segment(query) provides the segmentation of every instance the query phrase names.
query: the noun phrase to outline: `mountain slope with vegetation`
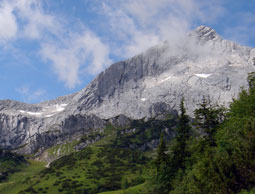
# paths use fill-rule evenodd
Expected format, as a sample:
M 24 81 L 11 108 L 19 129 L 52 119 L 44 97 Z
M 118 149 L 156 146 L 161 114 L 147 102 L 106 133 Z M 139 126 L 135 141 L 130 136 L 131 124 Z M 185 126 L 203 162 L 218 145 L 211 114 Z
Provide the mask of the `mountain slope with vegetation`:
M 205 97 L 194 112 L 194 120 L 187 116 L 185 106 L 185 98 L 181 101 L 179 115 L 165 115 L 165 119 L 134 120 L 130 122 L 128 126 L 116 127 L 109 123 L 101 137 L 103 137 L 78 152 L 74 152 L 51 163 L 50 167 L 46 169 L 40 164 L 33 173 L 28 170 L 36 166 L 35 164 L 29 165 L 20 155 L 21 167 L 12 172 L 8 177 L 8 181 L 0 184 L 0 193 L 17 193 L 21 194 L 28 193 L 85 193 L 92 194 L 96 193 L 129 194 L 180 194 L 185 193 L 198 194 L 207 193 L 238 194 L 254 193 L 255 183 L 255 73 L 249 73 L 248 78 L 249 88 L 241 90 L 239 97 L 233 100 L 228 109 L 212 103 Z M 20 166 L 15 163 L 17 158 L 11 156 L 14 166 Z M 7 169 L 6 164 L 2 158 L 0 164 Z M 21 174 L 25 175 L 21 178 L 17 178 Z M 89 137 L 84 137 L 85 141 Z M 26 171 L 31 173 L 24 174 Z
M 167 114 L 164 119 L 160 120 L 154 119 L 146 120 L 133 120 L 126 126 L 122 126 L 115 127 L 109 122 L 104 132 L 100 134 L 101 138 L 80 151 L 66 155 L 51 163 L 49 168 L 43 170 L 31 176 L 29 175 L 23 178 L 22 181 L 18 181 L 15 189 L 9 188 L 9 193 L 95 193 L 116 190 L 135 186 L 144 183 L 145 179 L 143 174 L 143 170 L 150 159 L 146 156 L 153 154 L 152 149 L 157 147 L 161 133 L 165 133 L 165 139 L 170 141 L 174 136 L 174 128 L 176 124 L 176 115 Z M 80 141 L 83 142 L 92 137 L 92 135 L 82 137 Z M 0 193 L 7 190 L 5 186 L 2 190 L 0 186 Z M 17 188 L 21 182 L 23 186 L 18 191 Z M 26 171 L 26 169 L 21 169 L 20 173 Z
M 27 162 L 23 156 L 11 153 L 12 152 L 1 150 L 0 148 L 0 183 L 3 181 L 8 180 L 8 175 L 18 171 L 23 167 L 27 165 Z
M 178 132 L 176 142 L 168 155 L 163 152 L 158 152 L 156 161 L 164 155 L 165 160 L 161 160 L 160 164 L 154 165 L 154 170 L 148 183 L 149 193 L 171 193 L 175 194 L 180 193 L 220 193 L 225 194 L 242 192 L 247 193 L 250 189 L 252 194 L 255 186 L 255 104 L 255 73 L 250 73 L 248 77 L 249 86 L 248 90 L 242 89 L 238 98 L 231 103 L 229 110 L 220 107 L 214 106 L 209 102 L 203 101 L 195 112 L 195 120 L 194 124 L 197 130 L 201 131 L 200 136 L 193 137 L 189 135 L 189 142 L 186 147 L 184 143 L 178 145 L 178 137 L 182 132 Z M 186 149 L 187 153 L 182 156 L 184 163 L 175 163 L 176 158 L 180 158 Z M 178 151 L 178 157 L 176 157 L 176 151 Z M 182 130 L 186 129 L 183 125 Z M 162 171 L 160 167 L 164 167 Z M 180 115 L 180 122 L 182 117 Z

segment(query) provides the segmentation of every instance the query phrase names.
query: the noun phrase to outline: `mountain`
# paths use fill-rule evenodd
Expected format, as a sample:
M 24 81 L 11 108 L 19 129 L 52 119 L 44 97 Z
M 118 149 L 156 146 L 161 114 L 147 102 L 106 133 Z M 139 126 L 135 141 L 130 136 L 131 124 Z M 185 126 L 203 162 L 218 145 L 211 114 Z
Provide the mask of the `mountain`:
M 192 116 L 194 110 L 203 97 L 210 97 L 211 102 L 227 105 L 238 94 L 241 86 L 247 87 L 246 77 L 249 72 L 255 71 L 255 49 L 238 45 L 233 42 L 222 39 L 213 29 L 201 25 L 177 43 L 166 41 L 130 59 L 113 64 L 99 75 L 80 92 L 37 104 L 32 105 L 9 100 L 0 101 L 0 148 L 14 150 L 20 153 L 40 155 L 45 149 L 51 146 L 74 140 L 85 134 L 104 131 L 109 122 L 114 122 L 120 125 L 125 125 L 129 118 L 136 119 L 157 117 L 166 113 L 171 113 L 175 114 L 178 109 L 181 97 L 184 95 L 188 113 Z
M 107 118 L 122 114 L 132 118 L 152 117 L 162 112 L 171 110 L 178 109 L 180 99 L 183 94 L 188 105 L 188 112 L 192 113 L 195 108 L 197 103 L 201 102 L 203 96 L 210 96 L 212 101 L 226 104 L 231 101 L 233 97 L 237 95 L 241 86 L 247 86 L 246 78 L 247 73 L 254 70 L 254 65 L 255 49 L 241 46 L 229 41 L 223 40 L 212 28 L 201 26 L 196 29 L 184 40 L 178 45 L 171 47 L 171 43 L 166 42 L 128 60 L 114 64 L 102 73 L 87 87 L 76 95 L 73 99 L 79 104 L 78 109 L 84 112 L 90 112 L 103 118 Z

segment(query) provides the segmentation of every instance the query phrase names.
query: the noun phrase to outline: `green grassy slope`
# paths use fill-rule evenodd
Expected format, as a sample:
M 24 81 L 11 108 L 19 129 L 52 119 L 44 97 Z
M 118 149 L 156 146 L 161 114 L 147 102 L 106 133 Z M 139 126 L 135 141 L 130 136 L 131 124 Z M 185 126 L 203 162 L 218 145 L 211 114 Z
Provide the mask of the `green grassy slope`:
M 26 166 L 27 163 L 24 157 L 19 155 L 15 154 L 5 151 L 4 151 L 0 149 L 0 183 L 8 179 L 8 176 L 13 173 L 20 170 L 22 167 Z
M 101 135 L 102 137 L 99 141 L 78 152 L 73 152 L 71 148 L 79 142 L 72 142 L 68 144 L 56 146 L 52 148 L 48 149 L 49 154 L 53 154 L 60 148 L 69 146 L 68 149 L 63 149 L 66 155 L 52 163 L 49 168 L 45 169 L 43 163 L 32 162 L 32 164 L 25 168 L 22 168 L 20 172 L 14 174 L 10 177 L 9 181 L 0 185 L 0 194 L 8 192 L 8 194 L 17 193 L 21 194 L 28 193 L 46 193 L 50 194 L 57 193 L 86 193 L 90 194 L 111 191 L 122 192 L 123 182 L 125 188 L 131 187 L 123 191 L 137 193 L 141 188 L 141 186 L 144 181 L 142 174 L 143 169 L 148 160 L 140 150 L 145 151 L 144 146 L 154 140 L 159 138 L 161 132 L 167 128 L 170 130 L 169 139 L 172 135 L 171 128 L 175 126 L 175 121 L 172 116 L 164 121 L 151 120 L 147 121 L 140 120 L 131 122 L 131 126 L 121 127 L 114 127 L 110 123 Z M 79 141 L 84 141 L 89 137 L 85 136 Z
M 88 147 L 80 152 L 65 156 L 58 160 L 52 163 L 50 168 L 44 170 L 37 175 L 31 182 L 31 186 L 19 193 L 97 193 L 112 190 L 116 190 L 121 188 L 121 180 L 125 178 L 127 179 L 130 185 L 136 185 L 143 182 L 143 178 L 141 176 L 141 169 L 147 159 L 140 153 L 129 149 L 121 148 L 108 146 L 92 147 Z
M 118 190 L 114 191 L 111 191 L 99 193 L 100 194 L 142 194 L 144 190 L 144 186 L 146 185 L 143 184 L 139 184 L 139 185 L 127 188 L 127 189 Z
M 8 182 L 4 182 L 0 183 L 0 194 L 16 194 L 21 190 L 27 188 L 33 180 L 34 176 L 44 169 L 46 164 L 45 162 L 41 162 L 37 161 L 29 160 L 26 165 L 19 168 L 19 171 L 17 171 L 12 174 L 8 177 Z

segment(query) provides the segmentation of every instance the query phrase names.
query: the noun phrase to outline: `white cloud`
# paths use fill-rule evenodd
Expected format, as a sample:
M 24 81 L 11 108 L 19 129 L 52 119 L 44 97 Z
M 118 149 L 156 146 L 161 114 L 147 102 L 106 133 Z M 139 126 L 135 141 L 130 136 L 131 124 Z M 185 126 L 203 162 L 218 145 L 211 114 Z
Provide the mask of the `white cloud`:
M 123 2 L 122 6 L 128 14 L 144 26 L 149 26 L 157 24 L 158 21 L 166 21 L 170 18 L 174 19 L 176 22 L 180 20 L 184 20 L 188 23 L 192 25 L 195 19 L 204 22 L 213 21 L 223 13 L 223 8 L 220 0 L 207 1 L 201 0 L 156 0 L 158 1 L 152 0 L 127 0 Z
M 94 32 L 85 25 L 86 21 L 80 21 L 75 24 L 81 27 L 76 32 L 70 28 L 68 18 L 61 18 L 51 13 L 45 11 L 42 0 L 2 0 L 0 4 L 0 43 L 17 38 L 26 38 L 38 41 L 41 46 L 40 52 L 40 56 L 52 65 L 52 68 L 60 81 L 64 82 L 67 87 L 73 88 L 80 83 L 82 72 L 85 72 L 94 75 L 98 73 L 111 63 L 110 56 L 117 56 L 121 58 L 131 57 L 142 52 L 151 47 L 161 43 L 166 40 L 170 43 L 171 53 L 173 55 L 180 52 L 179 45 L 185 45 L 192 52 L 201 52 L 204 48 L 197 48 L 194 41 L 187 39 L 186 34 L 199 23 L 213 24 L 225 11 L 220 0 L 207 1 L 201 0 L 107 0 L 93 1 L 94 5 L 97 9 L 92 9 L 98 11 L 96 14 L 100 15 L 102 20 L 93 21 L 96 25 L 95 29 L 102 32 L 98 33 Z M 236 37 L 247 32 L 249 30 L 241 25 L 234 27 L 225 30 L 225 34 L 232 34 L 234 38 L 245 39 L 245 37 Z M 236 29 L 236 36 L 233 29 Z M 253 24 L 253 20 L 248 23 Z M 88 18 L 92 20 L 95 18 Z
M 41 0 L 28 0 L 30 1 L 24 0 L 4 0 L 0 2 L 0 38 L 3 39 L 17 38 L 20 37 L 35 38 L 39 39 L 43 35 L 45 31 L 48 31 L 56 34 L 59 23 L 55 19 L 53 16 L 44 13 L 41 7 Z
M 85 72 L 94 75 L 98 73 L 111 63 L 110 55 L 125 57 L 131 57 L 144 51 L 149 48 L 167 40 L 174 46 L 179 44 L 185 40 L 183 37 L 196 20 L 205 21 L 209 16 L 215 14 L 207 14 L 208 10 L 219 13 L 220 7 L 216 3 L 218 0 L 206 3 L 202 0 L 109 0 L 95 1 L 95 6 L 98 7 L 105 20 L 105 24 L 104 33 L 99 37 L 85 26 L 86 25 L 82 23 L 78 33 L 68 28 L 68 22 L 62 22 L 69 18 L 62 19 L 51 13 L 46 13 L 43 0 L 2 0 L 0 4 L 0 41 L 12 39 L 23 38 L 31 39 L 38 42 L 41 46 L 40 52 L 40 56 L 51 64 L 55 73 L 60 81 L 64 82 L 67 87 L 74 88 L 80 81 L 81 72 Z M 103 37 L 107 33 L 108 38 Z M 103 21 L 98 21 L 99 24 Z
M 77 56 L 75 55 L 77 54 L 75 49 L 71 48 L 67 49 L 60 48 L 55 46 L 54 44 L 48 44 L 50 43 L 42 45 L 41 56 L 48 60 L 52 62 L 54 71 L 58 76 L 59 80 L 64 81 L 67 87 L 72 88 L 77 84 L 79 84 L 78 72 L 80 64 L 80 62 Z
M 159 43 L 159 37 L 155 35 L 149 31 L 142 31 L 137 28 L 136 21 L 125 12 L 126 11 L 117 7 L 117 8 L 112 5 L 109 5 L 105 3 L 102 3 L 102 7 L 103 13 L 107 21 L 109 28 L 109 32 L 112 39 L 108 42 L 111 46 L 111 52 L 118 56 L 125 57 L 131 57 L 144 51 L 148 48 L 155 45 Z M 113 44 L 116 43 L 116 45 Z
M 133 56 L 142 52 L 149 48 L 158 44 L 159 44 L 160 41 L 158 36 L 151 34 L 144 34 L 138 31 L 138 32 L 135 33 L 135 35 L 130 43 L 128 44 L 127 45 L 125 49 L 125 56 L 128 57 L 133 57 Z
M 40 0 L 3 0 L 0 8 L 0 40 L 2 43 L 4 39 L 25 38 L 39 41 L 41 48 L 40 52 L 41 56 L 53 65 L 54 72 L 58 75 L 58 79 L 64 82 L 67 87 L 74 88 L 79 83 L 79 73 L 82 69 L 86 69 L 87 73 L 94 75 L 111 63 L 109 56 L 109 49 L 95 34 L 88 30 L 84 30 L 79 33 L 70 31 L 63 23 L 61 19 L 53 15 L 46 13 L 42 7 L 43 2 Z M 80 28 L 84 28 L 82 24 Z
M 10 39 L 12 39 L 16 37 L 18 28 L 17 25 L 15 17 L 13 13 L 13 8 L 8 3 L 4 2 L 3 1 L 0 5 L 0 43 L 2 43 Z
M 89 73 L 91 73 L 93 76 L 103 70 L 106 66 L 110 65 L 112 62 L 109 58 L 109 48 L 101 41 L 99 37 L 98 37 L 93 33 L 89 31 L 85 31 L 83 35 L 79 36 L 75 41 L 75 46 L 77 51 L 78 50 L 82 49 L 83 52 L 81 54 L 87 58 L 85 59 L 89 61 L 89 64 L 87 68 Z
M 20 20 L 24 20 L 26 23 L 23 27 L 23 36 L 27 37 L 28 38 L 37 39 L 42 38 L 45 32 L 49 32 L 53 34 L 57 34 L 59 32 L 60 24 L 54 16 L 44 13 L 43 9 L 41 7 L 41 1 L 32 0 L 26 1 L 28 0 L 18 0 L 20 1 L 15 1 L 15 7 L 17 11 L 17 15 L 18 15 Z
M 117 45 L 117 49 L 113 49 L 117 56 L 120 53 L 126 57 L 131 57 L 144 51 L 149 48 L 166 40 L 170 43 L 172 48 L 176 47 L 177 48 L 184 42 L 186 34 L 192 29 L 197 21 L 208 22 L 212 22 L 216 20 L 215 12 L 219 17 L 223 10 L 220 1 L 216 0 L 212 2 L 208 1 L 196 0 L 127 0 L 104 0 L 102 3 L 102 8 L 111 28 L 111 32 L 116 40 L 117 41 L 122 42 L 121 46 Z
M 100 39 L 91 32 L 87 30 L 80 35 L 71 35 L 68 40 L 64 45 L 63 41 L 58 47 L 55 43 L 52 44 L 48 43 L 42 45 L 41 55 L 44 59 L 49 60 L 53 63 L 54 70 L 58 75 L 60 80 L 65 82 L 67 87 L 73 88 L 80 83 L 79 76 L 79 72 L 84 68 L 85 64 L 89 64 L 86 67 L 88 73 L 93 74 L 93 75 L 99 73 L 104 68 L 111 63 L 109 56 L 109 51 L 108 47 L 103 44 Z

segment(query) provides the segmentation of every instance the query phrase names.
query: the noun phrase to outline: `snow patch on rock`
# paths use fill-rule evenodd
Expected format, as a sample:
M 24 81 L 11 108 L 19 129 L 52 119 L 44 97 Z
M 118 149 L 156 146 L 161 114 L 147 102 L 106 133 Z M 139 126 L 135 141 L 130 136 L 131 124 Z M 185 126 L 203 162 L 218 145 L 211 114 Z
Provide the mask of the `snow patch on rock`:
M 68 105 L 66 104 L 56 104 L 56 105 L 45 107 L 43 108 L 41 112 L 33 112 L 21 110 L 18 111 L 23 114 L 27 114 L 31 116 L 42 117 L 48 118 L 53 116 L 65 110 L 65 107 Z
M 168 77 L 163 79 L 158 82 L 161 83 L 162 83 L 172 78 L 171 77 L 171 76 Z
M 211 76 L 213 74 L 207 74 L 201 73 L 203 74 L 196 74 L 194 75 L 202 78 L 206 78 L 205 79 Z
M 59 104 L 61 105 L 58 104 L 53 106 L 55 107 L 57 112 L 60 112 L 64 110 L 67 105 L 68 104 Z
M 47 118 L 54 116 L 56 114 L 51 114 L 49 115 L 44 116 Z
M 42 112 L 33 112 L 20 110 L 18 111 L 23 114 L 27 114 L 33 116 L 41 116 L 42 114 Z

